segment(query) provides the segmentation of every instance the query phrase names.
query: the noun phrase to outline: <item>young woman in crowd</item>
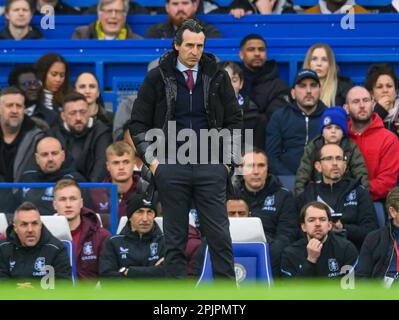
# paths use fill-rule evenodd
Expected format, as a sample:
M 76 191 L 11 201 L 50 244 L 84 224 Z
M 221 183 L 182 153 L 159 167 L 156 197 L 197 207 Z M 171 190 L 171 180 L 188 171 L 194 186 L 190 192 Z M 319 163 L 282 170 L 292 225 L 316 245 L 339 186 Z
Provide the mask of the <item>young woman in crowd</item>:
M 321 95 L 320 99 L 328 106 L 344 106 L 346 94 L 352 86 L 353 88 L 353 81 L 349 78 L 338 75 L 338 68 L 333 51 L 329 45 L 321 43 L 317 43 L 310 47 L 307 52 L 303 65 L 303 68 L 312 69 L 318 74 L 321 84 Z

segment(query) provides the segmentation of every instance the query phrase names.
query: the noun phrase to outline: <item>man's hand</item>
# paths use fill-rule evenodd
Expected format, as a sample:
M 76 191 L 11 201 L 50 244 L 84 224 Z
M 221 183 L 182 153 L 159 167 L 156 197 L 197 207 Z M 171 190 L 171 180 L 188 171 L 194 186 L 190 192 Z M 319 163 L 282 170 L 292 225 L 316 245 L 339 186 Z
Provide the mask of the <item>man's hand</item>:
M 245 15 L 251 14 L 254 12 L 250 11 L 246 11 L 245 13 L 244 9 L 240 8 L 235 8 L 237 9 L 231 9 L 229 13 L 233 15 L 234 17 L 238 19 Z
M 312 239 L 310 239 L 307 246 L 307 254 L 308 252 L 307 260 L 315 264 L 320 256 L 322 247 L 323 245 L 320 241 L 314 238 Z
M 154 159 L 150 165 L 149 168 L 152 174 L 155 175 L 156 170 L 159 164 L 159 161 L 156 159 Z
M 257 0 L 257 2 L 255 4 L 261 15 L 262 14 L 272 14 L 273 8 L 276 2 L 276 0 Z
M 333 229 L 337 230 L 341 230 L 343 229 L 343 225 L 339 219 L 338 221 L 334 222 L 332 222 L 332 225 Z
M 160 258 L 155 264 L 155 266 L 159 266 L 164 260 L 164 257 Z
M 394 102 L 391 98 L 387 96 L 382 96 L 378 101 L 379 104 L 387 111 L 388 111 L 393 108 L 394 104 Z

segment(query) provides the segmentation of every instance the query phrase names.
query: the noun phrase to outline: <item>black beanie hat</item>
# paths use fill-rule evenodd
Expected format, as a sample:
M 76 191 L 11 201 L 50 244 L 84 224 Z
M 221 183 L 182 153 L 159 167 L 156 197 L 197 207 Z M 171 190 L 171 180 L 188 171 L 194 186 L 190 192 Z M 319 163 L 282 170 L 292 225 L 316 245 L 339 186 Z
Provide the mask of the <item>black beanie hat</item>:
M 155 202 L 151 200 L 147 200 L 145 194 L 135 194 L 130 198 L 128 199 L 127 204 L 127 208 L 126 213 L 128 220 L 133 214 L 133 213 L 141 208 L 148 208 L 155 212 L 155 216 L 157 214 Z

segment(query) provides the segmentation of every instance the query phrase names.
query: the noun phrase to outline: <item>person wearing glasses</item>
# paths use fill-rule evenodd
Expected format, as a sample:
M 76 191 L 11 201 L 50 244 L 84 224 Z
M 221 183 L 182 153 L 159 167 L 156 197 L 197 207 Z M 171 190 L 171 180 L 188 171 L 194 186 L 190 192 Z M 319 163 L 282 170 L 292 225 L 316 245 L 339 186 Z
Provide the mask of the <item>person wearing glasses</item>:
M 384 127 L 384 124 L 380 117 L 373 111 L 374 102 L 369 91 L 365 87 L 356 86 L 349 91 L 347 95 L 345 107 L 349 115 L 349 138 L 357 144 L 365 160 L 369 175 L 370 185 L 370 192 L 374 201 L 379 200 L 383 200 L 391 189 L 397 184 L 399 171 L 399 143 L 396 135 Z
M 78 172 L 90 182 L 102 182 L 106 175 L 106 156 L 105 149 L 112 143 L 111 130 L 99 120 L 94 120 L 90 115 L 88 104 L 84 95 L 76 92 L 72 92 L 65 97 L 63 109 L 60 115 L 62 120 L 59 124 L 50 131 L 50 135 L 54 136 L 61 142 L 63 150 L 65 150 L 67 155 L 67 160 L 71 156 Z
M 86 39 L 109 40 L 115 40 L 138 39 L 143 38 L 137 34 L 132 32 L 131 28 L 126 23 L 127 12 L 129 11 L 129 0 L 100 0 L 97 7 L 98 20 L 87 26 L 81 26 L 76 28 L 72 36 L 72 39 Z
M 352 179 L 344 176 L 347 165 L 347 159 L 341 146 L 337 144 L 325 144 L 320 150 L 317 155 L 315 164 L 315 168 L 320 174 L 322 178 L 321 182 L 317 183 L 308 184 L 303 192 L 296 198 L 298 213 L 305 204 L 314 201 L 324 202 L 330 209 L 332 217 L 332 230 L 344 235 L 359 249 L 368 233 L 378 228 L 376 215 L 373 203 L 368 190 L 363 187 L 359 180 Z
M 25 96 L 25 114 L 33 120 L 41 129 L 46 130 L 55 126 L 58 122 L 58 114 L 53 110 L 46 108 L 44 104 L 41 102 L 40 95 L 42 88 L 42 83 L 38 78 L 36 74 L 36 69 L 31 65 L 18 65 L 9 73 L 8 82 L 9 86 L 15 86 L 23 92 Z
M 344 108 L 337 106 L 326 109 L 320 119 L 320 135 L 315 138 L 305 147 L 304 154 L 301 160 L 300 165 L 297 171 L 295 182 L 295 192 L 297 196 L 303 191 L 306 184 L 313 182 L 319 182 L 321 178 L 314 166 L 316 160 L 316 156 L 322 146 L 326 144 L 337 144 L 342 147 L 347 158 L 347 167 L 346 174 L 353 179 L 360 178 L 363 186 L 369 189 L 369 182 L 367 169 L 362 155 L 356 144 L 348 138 L 347 114 Z

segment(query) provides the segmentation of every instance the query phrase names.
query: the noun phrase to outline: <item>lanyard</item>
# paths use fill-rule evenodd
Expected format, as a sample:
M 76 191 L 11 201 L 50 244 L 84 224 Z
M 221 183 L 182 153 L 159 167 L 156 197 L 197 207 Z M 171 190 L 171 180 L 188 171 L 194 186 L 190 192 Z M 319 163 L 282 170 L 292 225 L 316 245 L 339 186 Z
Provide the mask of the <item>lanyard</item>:
M 394 247 L 396 254 L 396 268 L 398 274 L 399 272 L 399 251 L 398 247 L 397 242 L 398 241 L 394 240 Z

